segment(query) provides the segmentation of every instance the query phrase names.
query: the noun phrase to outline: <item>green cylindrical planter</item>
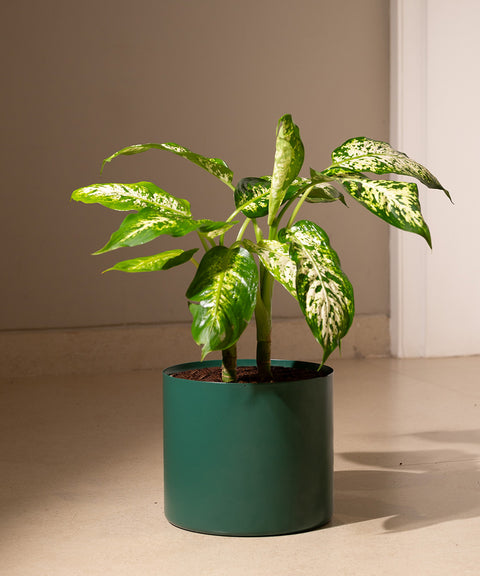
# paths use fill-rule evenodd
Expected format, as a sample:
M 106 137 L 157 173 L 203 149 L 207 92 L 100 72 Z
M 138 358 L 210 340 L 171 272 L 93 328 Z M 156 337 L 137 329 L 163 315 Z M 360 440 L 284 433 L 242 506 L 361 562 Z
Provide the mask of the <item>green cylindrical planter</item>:
M 174 373 L 207 365 L 219 365 L 218 360 L 173 366 L 165 370 L 163 374 L 165 515 L 172 524 L 188 530 L 219 535 L 251 536 L 274 535 L 299 532 L 325 524 L 331 519 L 333 483 L 332 368 L 323 367 L 316 378 L 301 381 L 254 384 L 194 381 L 173 377 Z M 272 361 L 273 365 L 289 367 L 313 367 L 318 365 L 302 362 Z M 253 360 L 243 360 L 240 365 L 255 365 Z

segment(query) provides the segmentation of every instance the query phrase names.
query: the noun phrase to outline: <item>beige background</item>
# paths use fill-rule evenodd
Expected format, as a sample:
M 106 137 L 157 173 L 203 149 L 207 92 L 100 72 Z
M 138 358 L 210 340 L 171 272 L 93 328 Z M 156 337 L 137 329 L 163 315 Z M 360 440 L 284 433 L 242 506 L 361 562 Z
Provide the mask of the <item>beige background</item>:
M 194 236 L 179 240 L 161 238 L 146 246 L 94 257 L 89 254 L 103 245 L 126 214 L 68 201 L 73 189 L 95 182 L 151 180 L 173 194 L 190 199 L 195 217 L 222 218 L 231 211 L 231 193 L 206 173 L 175 156 L 156 151 L 115 161 L 99 174 L 101 159 L 123 146 L 134 143 L 176 141 L 202 154 L 223 157 L 238 177 L 271 173 L 277 118 L 289 112 L 299 126 L 306 149 L 305 174 L 310 166 L 321 169 L 329 163 L 329 152 L 347 138 L 361 135 L 388 140 L 389 23 L 388 0 L 291 0 L 113 1 L 29 0 L 3 4 L 2 11 L 2 167 L 2 206 L 0 214 L 3 243 L 0 330 L 74 327 L 187 321 L 189 317 L 184 294 L 194 269 L 188 265 L 165 273 L 138 275 L 100 272 L 120 259 L 155 253 L 174 246 L 189 248 L 197 244 Z M 357 313 L 368 315 L 388 315 L 388 227 L 351 201 L 348 209 L 341 205 L 309 206 L 301 213 L 325 227 L 355 288 Z M 275 311 L 277 316 L 298 317 L 296 303 L 279 289 Z

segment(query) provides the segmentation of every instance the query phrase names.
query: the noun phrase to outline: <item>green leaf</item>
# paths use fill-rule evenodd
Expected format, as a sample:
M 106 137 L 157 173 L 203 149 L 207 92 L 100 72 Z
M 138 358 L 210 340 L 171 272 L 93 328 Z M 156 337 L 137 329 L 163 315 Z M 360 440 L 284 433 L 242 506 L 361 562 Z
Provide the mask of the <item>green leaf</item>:
M 232 182 L 233 173 L 222 159 L 214 158 L 209 158 L 195 153 L 184 147 L 174 143 L 165 143 L 161 144 L 151 143 L 128 146 L 118 151 L 103 161 L 102 166 L 102 172 L 106 163 L 110 162 L 115 158 L 121 155 L 131 155 L 141 153 L 153 149 L 158 149 L 172 152 L 188 160 L 202 168 L 228 185 Z
M 293 123 L 291 115 L 284 115 L 279 121 L 277 132 L 275 157 L 269 203 L 268 222 L 269 226 L 272 225 L 289 186 L 298 175 L 303 164 L 304 156 L 304 147 L 300 137 L 299 128 Z
M 268 214 L 271 182 L 271 177 L 247 177 L 240 180 L 235 188 L 234 197 L 236 208 L 242 212 L 246 216 L 251 219 L 263 217 Z M 288 188 L 283 200 L 285 202 L 295 196 L 301 185 L 295 181 Z
M 345 206 L 346 204 L 344 195 L 331 183 L 335 179 L 324 175 L 312 169 L 310 170 L 311 176 L 311 180 L 303 179 L 304 183 L 302 188 L 305 190 L 310 186 L 310 191 L 306 201 L 310 203 L 318 203 L 333 202 L 337 200 L 341 201 Z
M 350 139 L 334 150 L 332 154 L 333 167 L 342 167 L 358 171 L 366 171 L 378 174 L 390 173 L 414 177 L 429 188 L 440 189 L 451 199 L 449 192 L 442 186 L 438 180 L 426 167 L 411 159 L 405 154 L 394 149 L 387 143 L 363 137 Z M 323 172 L 328 174 L 328 170 Z
M 228 222 L 220 221 L 213 221 L 206 219 L 196 220 L 199 225 L 199 232 L 205 236 L 212 239 L 224 234 L 239 222 L 237 221 L 232 221 Z
M 132 273 L 166 270 L 184 263 L 190 260 L 194 254 L 198 249 L 194 248 L 187 251 L 176 249 L 167 251 L 151 256 L 141 257 L 120 262 L 104 272 L 115 270 Z
M 147 243 L 161 235 L 166 234 L 176 237 L 183 236 L 199 228 L 201 224 L 197 221 L 186 217 L 180 217 L 176 214 L 169 214 L 167 210 L 162 212 L 149 208 L 144 208 L 137 213 L 129 214 L 124 220 L 117 231 L 114 232 L 106 245 L 93 254 L 100 254 L 123 247 L 131 247 Z
M 237 209 L 241 210 L 244 215 L 249 218 L 257 218 L 265 216 L 268 212 L 268 208 L 270 191 L 271 179 L 267 177 L 247 177 L 241 179 L 237 184 L 234 193 L 234 200 Z
M 205 253 L 194 278 L 186 293 L 187 298 L 191 301 L 190 308 L 193 317 L 192 334 L 195 341 L 203 347 L 202 354 L 202 359 L 210 352 L 214 350 L 223 350 L 235 344 L 251 319 L 255 307 L 256 295 L 258 284 L 258 272 L 256 263 L 250 254 L 242 247 L 231 249 L 221 246 L 217 246 Z
M 328 184 L 319 184 L 311 187 L 311 190 L 309 194 L 306 199 L 306 202 L 313 203 L 322 203 L 333 202 L 338 200 L 347 206 L 344 195 L 333 186 L 334 185 Z
M 411 183 L 383 180 L 368 180 L 360 174 L 356 177 L 351 176 L 347 179 L 341 180 L 344 187 L 354 198 L 372 212 L 388 223 L 403 230 L 419 234 L 424 237 L 431 248 L 431 238 L 429 229 L 422 216 L 416 183 Z
M 322 364 L 328 357 L 340 344 L 341 339 L 346 335 L 352 323 L 354 314 L 354 304 L 353 289 L 348 279 L 341 269 L 339 259 L 335 251 L 331 248 L 328 236 L 319 226 L 309 221 L 303 220 L 293 225 L 285 234 L 290 243 L 290 254 L 297 267 L 296 286 L 299 304 L 313 334 L 324 350 Z
M 154 184 L 149 182 L 137 182 L 139 183 L 125 184 L 119 183 L 95 184 L 75 190 L 71 197 L 73 200 L 80 201 L 87 204 L 98 203 L 108 208 L 120 211 L 138 210 L 145 208 L 168 209 L 171 213 L 176 213 L 181 216 L 190 216 L 190 204 L 187 200 L 176 198 L 158 187 Z
M 249 240 L 244 240 L 243 244 L 249 252 L 257 255 L 265 267 L 276 280 L 285 287 L 292 296 L 297 300 L 297 294 L 295 285 L 296 271 L 296 266 L 289 253 L 289 245 L 275 240 L 263 240 L 258 243 L 255 243 Z

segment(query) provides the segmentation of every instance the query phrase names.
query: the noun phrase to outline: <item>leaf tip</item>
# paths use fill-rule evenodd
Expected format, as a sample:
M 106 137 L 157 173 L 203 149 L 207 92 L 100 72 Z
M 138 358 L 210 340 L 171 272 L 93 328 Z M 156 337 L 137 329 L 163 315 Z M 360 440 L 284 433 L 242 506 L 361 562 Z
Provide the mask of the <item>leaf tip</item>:
M 204 345 L 201 352 L 201 359 L 202 363 L 204 361 L 206 357 L 211 351 L 206 345 Z
M 428 228 L 423 236 L 425 239 L 430 249 L 432 250 L 432 241 L 430 232 Z

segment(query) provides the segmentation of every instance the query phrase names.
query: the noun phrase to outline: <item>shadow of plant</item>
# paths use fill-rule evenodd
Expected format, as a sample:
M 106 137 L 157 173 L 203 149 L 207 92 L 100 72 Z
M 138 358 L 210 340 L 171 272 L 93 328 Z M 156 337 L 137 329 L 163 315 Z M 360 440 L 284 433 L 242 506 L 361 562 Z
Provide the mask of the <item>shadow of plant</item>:
M 344 459 L 369 468 L 335 472 L 335 500 L 333 525 L 345 524 L 383 518 L 383 528 L 388 531 L 403 531 L 417 529 L 448 521 L 480 516 L 480 456 L 462 450 L 426 450 L 399 452 L 371 452 L 343 453 L 339 455 Z M 455 432 L 429 432 L 420 434 L 421 438 L 445 443 L 457 442 L 477 444 L 479 430 Z

